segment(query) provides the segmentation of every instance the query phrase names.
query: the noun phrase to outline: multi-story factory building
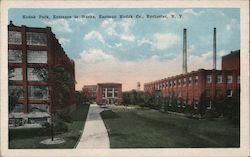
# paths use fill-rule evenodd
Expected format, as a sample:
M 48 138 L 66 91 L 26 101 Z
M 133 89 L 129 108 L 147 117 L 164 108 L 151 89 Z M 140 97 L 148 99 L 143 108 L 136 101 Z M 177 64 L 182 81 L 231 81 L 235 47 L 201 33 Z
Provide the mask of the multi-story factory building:
M 52 112 L 74 107 L 75 101 L 74 97 L 75 87 L 75 76 L 74 61 L 69 58 L 56 38 L 50 27 L 42 28 L 36 28 L 23 26 L 14 26 L 11 21 L 8 27 L 8 55 L 9 77 L 9 94 L 14 90 L 20 90 L 21 94 L 19 100 L 14 109 L 9 115 L 9 119 L 18 119 L 25 122 L 30 123 L 42 121 L 47 121 Z M 67 86 L 70 91 L 68 94 L 63 95 L 63 99 L 61 105 L 57 105 L 56 94 L 60 94 L 57 90 L 58 86 L 55 81 L 56 76 L 55 71 L 56 68 L 60 68 L 64 70 L 65 74 L 72 80 L 67 82 Z
M 224 69 L 220 70 L 209 70 L 201 69 L 184 74 L 179 75 L 167 78 L 144 84 L 144 88 L 145 92 L 153 93 L 157 90 L 162 92 L 163 97 L 169 96 L 177 98 L 177 101 L 180 106 L 192 105 L 196 109 L 201 98 L 204 97 L 207 101 L 207 105 L 206 103 L 207 108 L 211 108 L 213 102 L 222 100 L 226 98 L 239 98 L 240 84 L 240 73 L 239 69 L 231 69 L 232 64 L 238 63 L 239 59 L 240 51 L 235 51 L 226 56 L 222 58 L 223 62 L 228 62 L 227 59 L 230 56 L 234 56 L 234 57 L 231 63 L 224 67 L 222 66 Z
M 233 51 L 229 54 L 222 57 L 222 69 L 217 71 L 216 66 L 216 34 L 216 29 L 214 29 L 214 50 L 213 69 L 209 70 L 202 69 L 196 70 L 198 71 L 187 72 L 186 43 L 186 29 L 184 29 L 183 57 L 183 72 L 182 74 L 147 83 L 144 84 L 144 91 L 147 93 L 153 93 L 157 91 L 161 93 L 163 97 L 168 97 L 172 99 L 175 98 L 177 102 L 178 107 L 182 107 L 184 108 L 188 105 L 196 109 L 198 108 L 198 104 L 203 100 L 207 108 L 207 109 L 211 109 L 214 104 L 219 104 L 220 101 L 224 101 L 226 99 L 239 102 L 240 94 L 240 50 Z M 171 106 L 171 102 L 170 100 L 169 106 Z
M 98 83 L 97 85 L 96 102 L 96 103 L 100 105 L 103 104 L 120 104 L 122 99 L 122 84 L 118 83 Z

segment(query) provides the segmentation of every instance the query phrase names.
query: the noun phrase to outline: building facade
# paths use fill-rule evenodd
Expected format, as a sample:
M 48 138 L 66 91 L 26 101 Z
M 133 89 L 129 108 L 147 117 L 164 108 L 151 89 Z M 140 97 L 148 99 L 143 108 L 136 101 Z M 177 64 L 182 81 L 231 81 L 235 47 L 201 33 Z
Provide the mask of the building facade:
M 122 84 L 118 83 L 98 83 L 97 86 L 96 99 L 96 103 L 100 105 L 103 104 L 120 104 L 122 100 Z
M 9 77 L 9 94 L 14 90 L 20 90 L 21 94 L 18 101 L 13 111 L 9 115 L 9 119 L 18 119 L 30 123 L 42 121 L 47 121 L 50 116 L 50 113 L 68 108 L 72 108 L 75 103 L 75 99 L 74 95 L 75 91 L 75 70 L 74 61 L 70 59 L 67 55 L 53 32 L 52 32 L 50 27 L 42 28 L 36 28 L 23 26 L 14 26 L 11 21 L 8 27 L 8 55 Z M 62 104 L 56 105 L 55 95 L 58 87 L 53 80 L 55 77 L 55 72 L 56 67 L 64 69 L 65 73 L 72 81 L 67 83 L 70 93 L 63 95 Z
M 84 85 L 82 89 L 83 93 L 87 96 L 85 97 L 88 97 L 90 101 L 96 101 L 96 95 L 97 89 L 97 85 Z
M 166 78 L 159 80 L 147 83 L 144 84 L 144 91 L 151 94 L 157 91 L 160 91 L 163 97 L 169 97 L 170 99 L 175 99 L 179 108 L 183 107 L 184 108 L 188 105 L 192 106 L 195 109 L 197 109 L 199 104 L 203 99 L 207 108 L 208 109 L 212 109 L 213 105 L 223 100 L 228 99 L 239 99 L 240 95 L 240 50 L 234 51 L 227 55 L 222 57 L 222 70 L 214 70 L 216 69 L 211 70 L 199 69 L 198 71 L 194 71 L 171 77 Z M 172 106 L 170 101 L 169 106 Z

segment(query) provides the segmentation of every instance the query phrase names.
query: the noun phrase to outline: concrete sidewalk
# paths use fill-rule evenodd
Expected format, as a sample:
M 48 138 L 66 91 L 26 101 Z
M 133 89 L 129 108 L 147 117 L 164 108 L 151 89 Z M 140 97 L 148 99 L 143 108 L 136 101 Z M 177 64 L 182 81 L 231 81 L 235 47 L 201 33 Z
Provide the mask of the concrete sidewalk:
M 106 128 L 102 119 L 100 115 L 100 112 L 104 110 L 101 108 L 96 104 L 91 104 L 88 113 L 87 118 L 84 129 L 83 133 L 79 142 L 76 148 L 76 149 L 89 148 L 110 148 L 110 146 L 108 134 Z

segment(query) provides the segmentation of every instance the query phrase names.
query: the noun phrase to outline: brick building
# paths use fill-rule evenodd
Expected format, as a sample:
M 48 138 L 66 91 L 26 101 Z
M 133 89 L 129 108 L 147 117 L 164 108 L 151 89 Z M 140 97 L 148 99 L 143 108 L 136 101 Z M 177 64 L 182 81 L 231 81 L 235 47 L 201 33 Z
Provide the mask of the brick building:
M 122 99 L 122 84 L 118 83 L 98 83 L 97 86 L 96 99 L 96 103 L 100 105 L 103 104 L 120 104 Z
M 213 104 L 215 104 L 222 100 L 229 99 L 234 100 L 239 99 L 240 89 L 240 50 L 236 50 L 238 51 L 233 51 L 229 54 L 222 57 L 222 70 L 214 70 L 216 69 L 210 70 L 200 69 L 196 71 L 185 73 L 171 77 L 166 78 L 147 83 L 144 84 L 144 91 L 151 94 L 157 91 L 160 91 L 163 97 L 177 98 L 176 99 L 179 108 L 183 107 L 184 109 L 187 105 L 191 105 L 196 110 L 201 99 L 206 99 L 205 104 L 208 110 L 209 109 L 213 108 Z M 171 101 L 168 105 L 171 106 Z
M 18 119 L 30 123 L 42 121 L 47 121 L 50 116 L 50 113 L 55 111 L 73 108 L 75 103 L 75 99 L 74 95 L 75 89 L 75 76 L 74 61 L 69 58 L 56 38 L 55 34 L 52 32 L 50 27 L 42 28 L 27 27 L 23 25 L 21 26 L 14 26 L 11 21 L 8 27 L 8 55 L 9 77 L 9 94 L 14 90 L 20 90 L 21 92 L 18 103 L 15 107 L 12 113 L 8 114 L 10 119 Z M 69 82 L 70 94 L 63 95 L 63 103 L 60 107 L 56 106 L 54 97 L 56 89 L 55 84 L 51 80 L 54 76 L 51 71 L 55 67 L 62 67 L 73 81 Z
M 82 90 L 86 96 L 87 97 L 91 100 L 89 101 L 96 101 L 96 95 L 97 89 L 97 85 L 84 85 L 82 89 Z

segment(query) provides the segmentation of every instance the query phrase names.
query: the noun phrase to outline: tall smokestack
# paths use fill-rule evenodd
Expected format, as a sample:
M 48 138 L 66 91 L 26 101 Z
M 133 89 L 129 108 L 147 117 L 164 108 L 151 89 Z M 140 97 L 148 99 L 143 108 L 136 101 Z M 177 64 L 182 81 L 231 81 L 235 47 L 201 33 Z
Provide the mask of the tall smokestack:
M 217 70 L 216 69 L 216 28 L 214 28 L 213 37 L 213 69 Z
M 183 31 L 183 67 L 182 65 L 183 70 L 183 74 L 186 74 L 187 72 L 187 32 L 186 34 L 187 30 L 186 27 Z

